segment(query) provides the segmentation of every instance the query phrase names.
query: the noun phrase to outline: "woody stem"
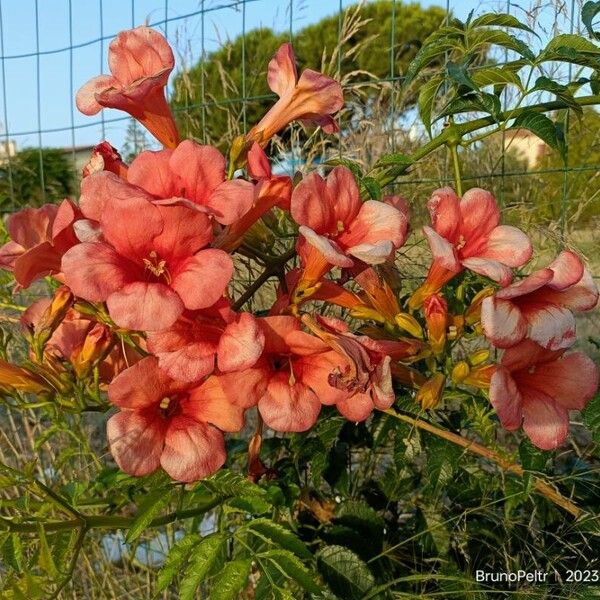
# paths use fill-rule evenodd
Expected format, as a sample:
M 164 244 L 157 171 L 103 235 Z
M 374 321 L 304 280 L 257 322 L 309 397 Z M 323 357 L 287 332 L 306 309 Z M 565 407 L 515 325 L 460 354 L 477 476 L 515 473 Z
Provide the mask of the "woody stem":
M 462 182 L 460 166 L 457 147 L 457 143 L 448 143 L 451 155 L 452 161 L 456 193 L 460 197 L 462 197 Z
M 496 452 L 482 445 L 453 433 L 437 427 L 426 421 L 399 413 L 392 409 L 386 409 L 386 413 L 399 420 L 426 431 L 457 445 L 472 453 L 476 454 L 493 462 L 504 471 L 523 477 L 526 471 L 518 464 L 513 463 Z M 538 477 L 533 477 L 533 482 L 534 489 L 556 505 L 568 512 L 576 518 L 581 517 L 584 513 L 579 507 L 559 493 L 550 485 Z

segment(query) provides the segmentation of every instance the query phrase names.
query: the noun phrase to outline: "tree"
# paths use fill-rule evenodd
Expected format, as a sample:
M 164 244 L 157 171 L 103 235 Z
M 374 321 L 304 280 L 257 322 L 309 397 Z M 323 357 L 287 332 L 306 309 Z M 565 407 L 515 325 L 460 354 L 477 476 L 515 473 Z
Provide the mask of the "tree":
M 440 26 L 445 17 L 445 11 L 438 7 L 423 8 L 418 4 L 394 4 L 389 0 L 378 0 L 362 6 L 356 5 L 346 8 L 340 21 L 338 15 L 332 15 L 293 34 L 293 43 L 299 64 L 303 67 L 322 70 L 339 78 L 344 82 L 378 80 L 401 76 L 425 39 Z M 266 66 L 280 44 L 289 41 L 289 33 L 277 33 L 267 28 L 250 31 L 237 37 L 177 77 L 172 105 L 177 112 L 182 133 L 226 147 L 229 141 L 244 130 L 244 117 L 248 126 L 256 123 L 273 102 L 273 95 L 266 84 Z M 393 64 L 390 49 L 393 40 Z M 370 94 L 382 91 L 372 88 Z M 242 58 L 245 54 L 245 69 Z M 351 116 L 344 121 L 351 122 Z
M 0 209 L 6 209 L 10 207 L 31 206 L 39 206 L 45 203 L 59 201 L 73 192 L 75 180 L 75 176 L 72 164 L 69 157 L 61 150 L 54 148 L 25 148 L 9 159 L 5 159 L 0 166 Z

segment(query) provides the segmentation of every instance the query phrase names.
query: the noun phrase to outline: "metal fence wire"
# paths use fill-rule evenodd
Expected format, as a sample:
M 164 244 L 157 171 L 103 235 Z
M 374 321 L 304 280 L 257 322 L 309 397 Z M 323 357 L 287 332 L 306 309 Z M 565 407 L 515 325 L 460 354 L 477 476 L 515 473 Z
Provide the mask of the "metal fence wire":
M 362 18 L 356 0 L 129 0 L 45 0 L 0 1 L 0 66 L 2 83 L 0 140 L 0 211 L 6 213 L 28 204 L 60 201 L 59 192 L 49 184 L 54 176 L 49 149 L 71 162 L 74 174 L 73 192 L 76 196 L 77 179 L 93 145 L 104 139 L 132 154 L 141 148 L 154 147 L 142 129 L 121 113 L 106 110 L 91 118 L 78 114 L 74 100 L 75 92 L 87 79 L 107 71 L 107 47 L 118 31 L 144 23 L 161 30 L 175 49 L 178 64 L 169 89 L 182 131 L 201 141 L 223 142 L 210 137 L 218 120 L 235 133 L 251 128 L 255 107 L 265 100 L 265 93 L 256 93 L 258 80 L 265 78 L 268 58 L 257 53 L 257 37 L 273 35 L 306 45 L 307 36 L 315 36 L 314 24 L 326 19 L 338 29 L 335 47 L 321 47 L 321 64 L 307 64 L 300 67 L 323 68 L 340 77 L 354 112 L 342 115 L 342 128 L 334 144 L 322 145 L 322 156 L 311 157 L 317 162 L 336 153 L 367 163 L 382 152 L 405 151 L 424 143 L 425 131 L 419 127 L 413 96 L 402 87 L 406 63 L 401 60 L 415 52 L 418 44 L 406 44 L 406 28 L 415 26 L 397 19 L 405 5 L 399 0 L 366 0 L 361 3 L 364 9 L 373 4 L 384 5 L 389 23 L 380 27 Z M 566 164 L 554 164 L 545 158 L 526 163 L 512 149 L 503 132 L 500 140 L 465 154 L 464 178 L 467 186 L 478 185 L 494 191 L 511 219 L 524 220 L 561 244 L 574 244 L 590 259 L 597 277 L 600 273 L 593 235 L 600 191 L 590 195 L 579 213 L 573 196 L 598 178 L 600 166 L 588 160 L 600 154 L 581 151 L 567 157 Z M 543 4 L 537 1 L 429 0 L 422 3 L 425 10 L 439 9 L 439 26 L 454 15 L 464 20 L 469 12 L 507 12 L 531 23 L 539 37 L 531 37 L 531 44 L 542 44 L 555 34 L 581 31 L 579 0 L 552 0 Z M 433 188 L 451 181 L 447 157 L 440 153 L 397 183 L 395 189 L 408 198 L 419 213 Z M 375 37 L 368 42 L 387 57 L 376 75 L 361 70 L 356 52 L 356 31 L 366 26 L 375 27 Z M 289 169 L 301 169 L 308 159 L 302 143 L 310 134 L 295 126 L 286 142 L 291 149 L 284 157 Z M 228 73 L 221 62 L 212 69 L 220 78 L 208 77 L 208 70 L 227 55 L 228 48 L 232 56 L 239 50 L 238 71 Z M 556 191 L 543 217 L 534 201 L 543 189 Z M 499 65 L 515 58 L 509 50 L 493 57 Z M 573 78 L 571 66 L 568 72 L 555 72 L 554 78 Z M 565 121 L 567 139 L 575 119 L 569 115 Z M 29 152 L 25 168 L 20 157 Z M 594 149 L 600 140 L 591 140 Z M 522 194 L 524 203 L 515 202 Z

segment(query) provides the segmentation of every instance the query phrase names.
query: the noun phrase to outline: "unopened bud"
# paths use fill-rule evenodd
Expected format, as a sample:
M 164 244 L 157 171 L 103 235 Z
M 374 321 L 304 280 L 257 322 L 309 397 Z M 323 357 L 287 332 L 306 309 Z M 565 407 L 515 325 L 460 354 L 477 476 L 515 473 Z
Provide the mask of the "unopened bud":
M 481 316 L 481 304 L 486 297 L 493 295 L 494 289 L 490 287 L 486 287 L 478 292 L 473 299 L 470 305 L 465 312 L 464 316 L 465 318 L 465 323 L 469 325 L 473 325 L 479 321 Z
M 28 392 L 36 394 L 50 391 L 50 387 L 46 381 L 36 374 L 24 367 L 17 366 L 0 359 L 0 387 L 7 387 L 24 392 Z
M 458 384 L 462 383 L 468 376 L 470 372 L 470 368 L 468 363 L 464 361 L 459 361 L 453 368 L 451 374 L 451 378 L 453 383 Z
M 426 299 L 423 305 L 424 312 L 427 325 L 428 337 L 432 349 L 435 354 L 440 354 L 443 350 L 446 342 L 448 322 L 448 310 L 447 303 L 443 297 L 438 294 L 433 294 Z
M 416 401 L 420 404 L 423 409 L 429 409 L 434 408 L 439 404 L 441 400 L 446 379 L 445 374 L 437 373 L 421 386 L 416 395 Z
M 378 323 L 385 323 L 385 320 L 383 316 L 375 310 L 369 307 L 365 306 L 359 306 L 354 308 L 349 312 L 350 316 L 357 319 L 366 320 L 372 320 Z
M 423 339 L 423 331 L 421 326 L 419 322 L 411 315 L 407 313 L 398 313 L 395 317 L 395 321 L 398 327 L 406 331 L 415 337 L 419 339 Z
M 489 388 L 492 375 L 493 375 L 497 368 L 497 364 L 485 364 L 472 369 L 467 378 L 465 378 L 464 383 L 481 389 L 485 389 Z
M 71 357 L 71 361 L 78 378 L 84 377 L 99 360 L 103 358 L 112 344 L 112 335 L 109 329 L 102 324 L 96 323 L 86 336 L 82 346 L 74 351 Z
M 490 352 L 489 349 L 482 349 L 472 353 L 468 356 L 468 360 L 471 365 L 474 366 L 480 365 L 488 360 L 490 356 Z

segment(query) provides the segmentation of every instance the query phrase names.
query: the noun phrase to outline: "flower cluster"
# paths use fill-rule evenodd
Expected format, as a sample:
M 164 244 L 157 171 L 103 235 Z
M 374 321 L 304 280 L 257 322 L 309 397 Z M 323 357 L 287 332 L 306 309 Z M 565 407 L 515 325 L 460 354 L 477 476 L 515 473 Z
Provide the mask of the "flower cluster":
M 277 432 L 304 432 L 316 423 L 323 406 L 332 406 L 354 423 L 393 406 L 398 386 L 408 389 L 423 409 L 436 408 L 447 385 L 464 385 L 486 390 L 504 428 L 520 428 L 541 448 L 555 448 L 567 435 L 569 409 L 582 409 L 598 388 L 598 369 L 582 352 L 566 352 L 576 339 L 573 312 L 592 309 L 599 293 L 580 257 L 564 250 L 551 265 L 513 283 L 513 269 L 522 267 L 532 256 L 531 242 L 520 229 L 500 224 L 500 211 L 491 193 L 473 188 L 459 198 L 449 187 L 435 191 L 428 203 L 432 226 L 422 227 L 434 258 L 424 283 L 412 294 L 397 284 L 396 254 L 409 236 L 408 203 L 398 196 L 364 200 L 359 180 L 346 166 L 336 166 L 325 176 L 313 171 L 295 184 L 288 176 L 274 174 L 265 151 L 270 139 L 294 119 L 320 126 L 326 133 L 338 130 L 333 116 L 344 106 L 341 87 L 334 79 L 307 69 L 298 76 L 291 46 L 284 43 L 268 66 L 268 84 L 279 99 L 258 124 L 233 144 L 228 160 L 216 147 L 181 139 L 164 91 L 175 61 L 167 42 L 157 31 L 142 27 L 120 33 L 109 47 L 110 76 L 98 76 L 79 89 L 76 106 L 87 115 L 108 107 L 124 110 L 141 122 L 165 148 L 141 153 L 128 166 L 106 140 L 97 146 L 83 172 L 79 201 L 22 210 L 7 220 L 11 239 L 0 251 L 0 266 L 13 271 L 19 289 L 47 275 L 60 283 L 52 299 L 37 301 L 21 319 L 32 348 L 30 360 L 21 366 L 0 362 L 0 387 L 61 398 L 64 407 L 77 409 L 84 388 L 101 403 L 104 393 L 116 411 L 107 422 L 108 443 L 117 465 L 131 475 L 145 475 L 161 467 L 176 481 L 191 482 L 206 476 L 226 463 L 224 433 L 241 431 L 247 411 L 255 406 L 261 422 Z M 233 301 L 231 284 L 240 255 L 249 255 L 280 281 L 267 315 L 242 311 L 246 297 Z M 288 226 L 296 241 L 284 257 L 253 253 L 249 238 L 274 210 Z M 491 362 L 488 349 L 459 353 L 483 333 L 492 345 L 505 351 L 498 365 Z M 453 283 L 471 281 L 468 296 Z

